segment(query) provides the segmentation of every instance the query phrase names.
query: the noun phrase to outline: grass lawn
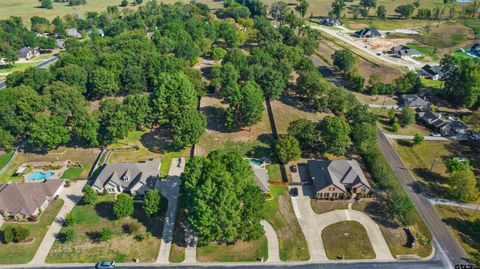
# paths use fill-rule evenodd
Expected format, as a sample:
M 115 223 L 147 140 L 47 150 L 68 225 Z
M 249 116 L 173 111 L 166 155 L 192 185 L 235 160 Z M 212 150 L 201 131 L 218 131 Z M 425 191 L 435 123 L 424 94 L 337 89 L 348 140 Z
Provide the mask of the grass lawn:
M 10 151 L 6 152 L 2 151 L 1 153 L 0 151 L 0 169 L 1 169 L 6 165 L 13 154 L 14 151 Z
M 272 163 L 272 164 L 267 165 L 266 168 L 268 172 L 269 180 L 272 181 L 277 181 L 281 182 L 282 180 L 282 178 L 279 164 Z
M 459 50 L 456 51 L 455 51 L 451 54 L 454 56 L 458 58 L 471 58 L 473 57 Z
M 34 256 L 50 225 L 54 220 L 63 205 L 63 200 L 54 200 L 40 216 L 38 223 L 27 223 L 17 224 L 29 228 L 31 234 L 30 237 L 34 238 L 34 241 L 30 243 L 11 244 L 3 244 L 3 238 L 0 242 L 0 264 L 22 264 L 30 262 Z M 2 228 L 9 226 L 15 226 L 15 224 L 5 224 Z
M 281 260 L 286 261 L 305 261 L 310 259 L 307 244 L 304 237 L 293 210 L 287 187 L 275 186 L 270 186 L 270 191 L 274 197 L 273 199 L 266 201 L 266 220 L 272 225 L 276 232 L 279 240 L 280 256 Z
M 434 89 L 438 90 L 442 89 L 442 81 L 429 79 L 423 78 L 421 78 L 422 86 L 429 89 Z
M 434 48 L 430 47 L 423 46 L 423 45 L 409 43 L 405 45 L 411 48 L 417 50 L 425 56 L 427 56 L 434 60 L 437 60 L 438 58 L 438 57 L 434 51 Z
M 322 239 L 324 244 L 327 257 L 332 260 L 337 259 L 372 259 L 376 256 L 365 229 L 360 223 L 353 221 L 343 221 L 331 225 L 325 228 L 322 232 Z
M 49 153 L 45 154 L 28 153 L 24 152 L 18 153 L 16 157 L 4 174 L 0 175 L 0 182 L 5 182 L 9 181 L 18 182 L 22 182 L 24 177 L 12 177 L 17 168 L 23 164 L 31 162 L 52 162 L 65 161 L 69 160 L 73 163 L 77 163 L 77 162 L 83 166 L 83 169 L 78 177 L 84 179 L 86 179 L 100 151 L 99 149 L 93 148 L 89 149 L 75 148 L 70 148 L 62 147 L 57 150 L 51 151 Z
M 442 205 L 436 205 L 436 208 L 442 217 L 442 219 L 452 230 L 460 243 L 465 250 L 470 256 L 477 265 L 480 264 L 480 234 L 475 235 L 474 231 L 472 231 L 472 223 L 476 220 L 480 220 L 480 213 L 473 210 L 458 207 Z
M 335 210 L 340 210 L 347 209 L 348 207 L 348 201 L 325 201 L 321 200 L 311 199 L 311 206 L 314 212 L 318 214 L 320 214 L 328 212 Z
M 425 136 L 430 134 L 430 131 L 422 125 L 415 123 L 408 125 L 404 127 L 401 127 L 399 131 L 395 133 L 391 124 L 387 116 L 389 109 L 372 108 L 368 109 L 373 113 L 378 116 L 378 126 L 388 133 L 394 134 L 405 135 L 412 135 L 419 134 Z M 397 118 L 400 116 L 400 112 L 396 112 Z
M 64 179 L 75 179 L 79 178 L 81 173 L 82 173 L 83 169 L 84 168 L 78 167 L 73 167 L 68 169 L 62 174 L 61 178 Z
M 197 249 L 197 260 L 201 262 L 251 262 L 265 260 L 268 258 L 268 243 L 266 237 L 262 236 L 260 239 L 247 242 L 237 242 L 234 244 L 229 245 L 213 243 L 207 246 L 199 247 Z
M 117 262 L 131 262 L 137 258 L 142 262 L 152 262 L 156 260 L 161 241 L 161 237 L 163 229 L 164 216 L 167 205 L 166 199 L 162 199 L 162 209 L 160 215 L 152 219 L 148 219 L 143 211 L 140 204 L 135 204 L 135 211 L 132 217 L 128 217 L 120 220 L 115 219 L 113 212 L 113 204 L 115 197 L 111 195 L 100 196 L 99 200 L 95 206 L 80 204 L 76 206 L 71 212 L 75 217 L 77 221 L 73 228 L 75 232 L 75 241 L 66 243 L 56 240 L 47 258 L 47 263 L 62 263 L 77 262 L 81 263 L 96 262 L 103 260 L 114 260 Z M 110 228 L 114 233 L 113 239 L 107 242 L 99 242 L 99 232 L 104 228 Z M 133 223 L 138 226 L 138 230 L 129 235 L 123 231 L 123 226 L 127 223 Z M 143 237 L 140 241 L 137 236 Z M 62 232 L 66 228 L 62 228 Z
M 449 198 L 446 189 L 445 178 L 447 175 L 447 170 L 445 164 L 445 160 L 455 157 L 465 158 L 469 159 L 474 169 L 478 170 L 480 166 L 480 149 L 476 145 L 469 141 L 460 142 L 456 141 L 424 141 L 422 144 L 412 147 L 404 141 L 399 140 L 392 143 L 405 164 L 414 174 L 421 185 L 430 192 L 431 195 Z M 437 160 L 434 164 L 435 157 Z
M 430 255 L 432 251 L 432 246 L 428 240 L 431 239 L 431 234 L 427 227 L 418 214 L 416 214 L 416 224 L 411 227 L 418 239 L 425 238 L 426 240 L 425 244 L 415 244 L 413 249 L 404 246 L 407 241 L 407 237 L 404 231 L 385 214 L 386 210 L 384 205 L 377 200 L 361 200 L 363 201 L 353 203 L 352 208 L 353 210 L 357 210 L 363 212 L 372 218 L 379 226 L 382 233 L 393 256 L 402 255 L 417 255 L 421 257 L 426 257 Z
M 218 98 L 210 95 L 202 98 L 201 103 L 201 111 L 207 116 L 207 128 L 196 147 L 195 156 L 205 156 L 210 152 L 214 150 L 224 150 L 228 151 L 235 150 L 246 156 L 259 158 L 266 157 L 273 159 L 270 146 L 272 141 L 270 124 L 266 110 L 263 115 L 262 120 L 258 123 L 250 127 L 245 128 L 241 130 L 232 132 L 224 128 L 224 124 L 225 120 L 224 115 L 224 110 L 227 106 Z
M 431 25 L 435 22 L 427 20 L 409 19 L 404 19 L 390 18 L 385 20 L 381 20 L 377 18 L 371 17 L 366 19 L 354 19 L 350 18 L 342 21 L 347 28 L 349 28 L 353 30 L 357 30 L 365 27 L 369 27 L 376 28 L 382 30 L 392 30 L 402 28 L 409 28 L 427 25 Z M 398 2 L 391 2 L 389 4 L 395 4 Z M 397 4 L 400 5 L 400 3 Z
M 161 167 L 160 169 L 162 177 L 168 175 L 170 165 L 173 158 L 184 157 L 189 157 L 190 147 L 179 151 L 173 150 L 169 148 L 169 144 L 166 140 L 166 134 L 161 131 L 131 131 L 126 138 L 120 140 L 116 143 L 109 146 L 108 149 L 113 151 L 108 162 L 112 163 L 125 162 L 138 162 L 156 158 L 161 159 Z

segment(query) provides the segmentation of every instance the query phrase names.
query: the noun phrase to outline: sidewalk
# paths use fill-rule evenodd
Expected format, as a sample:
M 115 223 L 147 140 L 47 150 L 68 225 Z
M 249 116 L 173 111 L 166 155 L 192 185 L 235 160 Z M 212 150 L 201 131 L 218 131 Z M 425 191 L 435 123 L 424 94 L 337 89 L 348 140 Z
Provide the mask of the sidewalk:
M 262 220 L 261 223 L 265 231 L 265 236 L 267 237 L 268 245 L 268 259 L 264 262 L 272 263 L 276 263 L 281 262 L 279 252 L 279 244 L 277 235 L 275 231 L 271 225 L 266 220 Z
M 85 184 L 86 184 L 86 180 L 80 180 L 72 183 L 70 187 L 64 189 L 61 194 L 59 198 L 64 200 L 64 204 L 53 222 L 50 227 L 42 241 L 34 257 L 29 264 L 32 265 L 41 265 L 45 264 L 45 261 L 62 227 L 64 220 L 66 216 L 81 199 L 82 195 L 82 191 Z

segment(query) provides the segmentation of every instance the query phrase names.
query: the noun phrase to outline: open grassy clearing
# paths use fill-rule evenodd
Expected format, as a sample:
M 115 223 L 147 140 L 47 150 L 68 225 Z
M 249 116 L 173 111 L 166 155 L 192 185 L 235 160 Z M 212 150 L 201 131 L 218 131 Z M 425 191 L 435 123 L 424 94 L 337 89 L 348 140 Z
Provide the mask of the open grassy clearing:
M 355 221 L 342 221 L 326 227 L 322 232 L 322 238 L 325 248 L 326 254 L 329 259 L 372 259 L 376 256 L 365 229 L 361 224 Z
M 422 86 L 425 88 L 429 89 L 440 90 L 443 88 L 442 85 L 443 84 L 442 81 L 429 79 L 423 78 L 421 78 Z
M 271 101 L 272 110 L 274 114 L 276 121 L 277 129 L 280 134 L 286 134 L 290 123 L 296 120 L 301 119 L 307 119 L 317 123 L 324 118 L 328 114 L 312 111 L 311 109 L 304 107 L 303 102 L 298 100 L 294 97 L 290 96 L 282 96 L 281 100 L 277 100 Z
M 143 211 L 140 204 L 135 204 L 135 211 L 133 216 L 119 220 L 115 219 L 113 212 L 113 204 L 115 197 L 111 195 L 100 196 L 98 203 L 94 206 L 83 204 L 77 205 L 71 212 L 75 217 L 77 222 L 73 227 L 75 234 L 75 240 L 72 242 L 64 243 L 57 239 L 54 244 L 47 258 L 47 263 L 57 263 L 78 262 L 82 263 L 91 262 L 97 262 L 103 260 L 114 260 L 117 262 L 133 262 L 134 259 L 138 258 L 140 262 L 152 262 L 156 259 L 160 245 L 163 228 L 164 216 L 167 205 L 166 199 L 162 199 L 162 206 L 161 213 L 156 217 L 148 219 Z M 99 242 L 99 233 L 103 228 L 110 228 L 115 236 L 109 242 Z M 127 223 L 132 223 L 138 227 L 137 231 L 130 234 L 125 233 L 123 225 Z M 62 228 L 62 232 L 68 228 Z M 143 238 L 139 240 L 139 236 Z
M 475 234 L 472 230 L 472 223 L 476 220 L 480 219 L 480 212 L 468 209 L 458 207 L 443 205 L 436 205 L 436 208 L 442 217 L 442 219 L 450 228 L 454 233 L 461 245 L 474 261 L 475 264 L 480 264 L 480 234 Z
M 18 182 L 23 182 L 23 177 L 14 177 L 13 174 L 20 165 L 31 162 L 43 162 L 48 163 L 68 160 L 73 163 L 77 163 L 81 164 L 83 168 L 78 177 L 84 179 L 86 179 L 100 151 L 101 150 L 92 148 L 93 149 L 72 148 L 62 147 L 57 150 L 53 150 L 46 154 L 28 153 L 24 152 L 18 153 L 16 157 L 4 174 L 0 175 L 0 182 L 5 182 L 9 181 Z
M 323 200 L 311 199 L 310 202 L 311 202 L 311 206 L 314 212 L 318 214 L 320 214 L 328 212 L 335 210 L 340 210 L 347 209 L 348 207 L 348 201 L 327 201 Z
M 407 241 L 406 233 L 385 214 L 386 210 L 380 201 L 368 199 L 353 203 L 352 208 L 353 210 L 357 210 L 363 212 L 372 218 L 379 226 L 393 256 L 395 257 L 399 255 L 417 255 L 421 257 L 426 257 L 430 255 L 432 251 L 432 246 L 430 242 L 431 238 L 430 231 L 418 214 L 416 216 L 416 224 L 410 227 L 419 239 L 425 239 L 424 244 L 419 243 L 415 244 L 414 248 L 409 248 L 404 246 Z
M 29 243 L 17 243 L 3 244 L 3 238 L 0 238 L 0 264 L 22 264 L 30 262 L 34 256 L 50 225 L 54 220 L 63 205 L 63 200 L 54 200 L 41 215 L 37 223 L 24 223 L 18 224 L 28 228 L 30 231 L 30 237 L 35 239 L 34 241 Z M 1 227 L 4 228 L 17 225 L 17 224 L 6 224 Z
M 287 187 L 275 186 L 270 186 L 270 191 L 273 195 L 273 199 L 266 201 L 266 220 L 272 225 L 276 232 L 279 240 L 280 256 L 281 260 L 286 261 L 304 261 L 310 258 L 306 241 L 294 213 Z
M 224 124 L 224 110 L 227 106 L 221 102 L 221 100 L 212 96 L 204 96 L 201 102 L 201 111 L 207 116 L 207 128 L 196 147 L 195 156 L 206 156 L 211 150 L 235 150 L 246 156 L 259 158 L 266 157 L 273 159 L 271 155 L 271 129 L 270 124 L 266 110 L 261 121 L 253 126 L 245 128 L 239 131 L 232 132 L 225 129 Z
M 272 181 L 276 181 L 281 182 L 282 180 L 282 178 L 279 164 L 270 164 L 266 166 L 266 168 L 268 172 L 269 180 Z
M 138 162 L 156 158 L 161 159 L 161 167 L 160 169 L 162 177 L 168 175 L 170 165 L 173 158 L 184 157 L 189 157 L 190 148 L 186 148 L 180 151 L 172 149 L 169 145 L 169 139 L 167 134 L 160 130 L 150 131 L 151 132 L 143 131 L 133 131 L 129 132 L 127 137 L 118 141 L 118 142 L 109 146 L 108 149 L 113 151 L 110 156 L 108 162 L 112 163 L 127 162 Z
M 197 260 L 201 262 L 250 262 L 266 260 L 268 257 L 268 243 L 266 238 L 267 237 L 263 236 L 259 239 L 246 242 L 241 241 L 234 244 L 228 244 L 230 245 L 223 244 L 211 243 L 210 245 L 201 247 L 197 247 Z
M 414 174 L 421 185 L 432 195 L 448 198 L 446 181 L 447 171 L 445 164 L 445 160 L 455 157 L 464 158 L 468 158 L 474 169 L 478 171 L 479 167 L 480 158 L 478 146 L 471 144 L 471 141 L 424 141 L 422 144 L 412 147 L 406 141 L 398 140 L 392 143 L 398 153 L 405 164 Z
M 80 178 L 80 176 L 83 170 L 83 168 L 79 167 L 73 167 L 68 169 L 62 174 L 61 178 L 64 179 L 76 179 Z

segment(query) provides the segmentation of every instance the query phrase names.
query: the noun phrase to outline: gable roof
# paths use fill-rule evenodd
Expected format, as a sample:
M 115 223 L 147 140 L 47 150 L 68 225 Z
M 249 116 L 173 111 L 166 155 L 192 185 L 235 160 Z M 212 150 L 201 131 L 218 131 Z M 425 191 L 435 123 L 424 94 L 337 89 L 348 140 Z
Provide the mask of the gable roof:
M 364 28 L 354 33 L 354 36 L 359 37 L 377 37 L 381 36 L 380 32 L 377 29 L 373 28 Z
M 34 214 L 36 210 L 40 208 L 44 204 L 48 197 L 50 197 L 54 195 L 62 185 L 64 181 L 59 179 L 52 179 L 39 183 L 22 183 L 0 184 L 0 210 L 14 215 L 21 214 L 26 216 L 30 216 Z
M 21 58 L 26 58 L 28 55 L 28 53 L 35 53 L 36 49 L 33 49 L 29 47 L 24 47 L 19 50 L 19 52 L 18 57 Z
M 317 191 L 333 184 L 341 190 L 345 192 L 347 186 L 354 185 L 361 183 L 370 188 L 371 188 L 358 162 L 354 160 L 335 160 L 331 161 L 325 160 L 309 160 L 307 164 L 315 187 Z
M 405 94 L 401 96 L 402 101 L 405 106 L 414 107 L 428 106 L 429 104 L 429 102 L 423 99 L 416 94 Z
M 340 20 L 338 18 L 326 17 L 324 18 L 323 18 L 321 22 L 322 24 L 331 25 L 340 24 Z
M 99 189 L 103 189 L 106 185 L 119 186 L 129 191 L 134 186 L 138 183 L 151 186 L 153 185 L 155 180 L 160 176 L 159 168 L 161 163 L 159 159 L 155 159 L 138 163 L 121 163 L 105 164 L 101 167 L 101 171 L 95 179 L 92 185 Z
M 439 113 L 435 113 L 430 110 L 425 110 L 427 111 L 421 112 L 419 114 L 420 118 L 429 123 L 430 123 L 436 120 L 441 118 L 441 114 Z
M 438 76 L 443 76 L 443 73 L 441 69 L 441 66 L 432 66 L 428 64 L 426 64 L 426 65 L 422 67 L 422 70 L 427 73 L 431 75 L 431 76 L 440 75 Z
M 403 45 L 399 45 L 392 48 L 392 53 L 393 53 L 400 56 L 408 56 L 421 55 L 421 54 L 418 50 L 414 49 L 408 47 Z

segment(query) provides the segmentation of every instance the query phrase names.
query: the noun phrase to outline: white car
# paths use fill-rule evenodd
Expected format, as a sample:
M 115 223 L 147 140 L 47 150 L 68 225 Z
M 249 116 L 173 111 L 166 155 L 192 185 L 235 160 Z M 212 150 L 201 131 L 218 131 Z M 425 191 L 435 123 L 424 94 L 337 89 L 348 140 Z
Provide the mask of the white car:
M 113 261 L 102 261 L 104 262 L 100 262 L 95 265 L 95 268 L 100 269 L 111 269 L 115 268 L 115 262 Z

